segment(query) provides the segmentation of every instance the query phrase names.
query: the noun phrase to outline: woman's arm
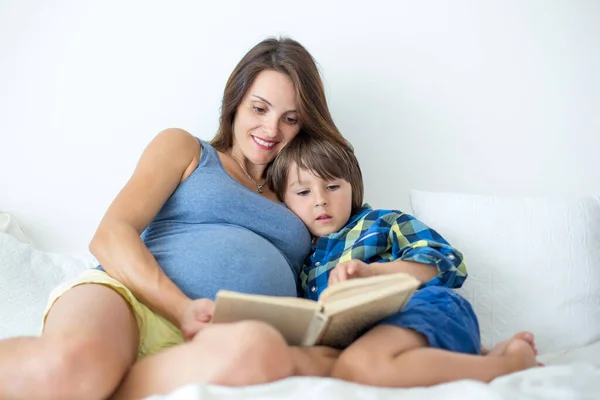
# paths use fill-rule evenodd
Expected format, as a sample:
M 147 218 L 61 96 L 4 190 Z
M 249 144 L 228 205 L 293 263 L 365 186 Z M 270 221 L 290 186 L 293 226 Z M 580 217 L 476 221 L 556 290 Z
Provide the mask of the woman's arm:
M 132 176 L 110 205 L 99 226 L 90 244 L 89 248 L 107 273 L 122 282 L 143 303 L 178 326 L 186 305 L 191 301 L 164 273 L 141 239 L 140 234 L 152 220 L 180 183 L 190 175 L 198 164 L 201 147 L 197 140 L 187 132 L 179 129 L 167 129 L 156 136 L 144 151 Z

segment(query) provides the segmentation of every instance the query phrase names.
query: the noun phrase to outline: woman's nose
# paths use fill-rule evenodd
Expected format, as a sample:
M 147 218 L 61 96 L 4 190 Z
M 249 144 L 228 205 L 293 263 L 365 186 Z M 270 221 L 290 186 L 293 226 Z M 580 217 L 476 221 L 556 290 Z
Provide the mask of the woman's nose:
M 272 116 L 266 116 L 263 125 L 263 131 L 270 137 L 275 137 L 277 134 L 279 126 L 279 119 Z

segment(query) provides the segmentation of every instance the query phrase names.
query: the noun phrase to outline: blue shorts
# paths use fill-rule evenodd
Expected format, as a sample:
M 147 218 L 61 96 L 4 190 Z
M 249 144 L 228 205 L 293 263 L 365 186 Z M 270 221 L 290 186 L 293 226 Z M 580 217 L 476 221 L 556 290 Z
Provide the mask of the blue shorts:
M 450 288 L 435 286 L 421 288 L 412 297 L 402 311 L 384 319 L 375 325 L 390 325 L 413 330 L 424 335 L 429 342 L 430 347 L 468 354 L 481 354 L 480 330 L 477 318 L 469 302 Z

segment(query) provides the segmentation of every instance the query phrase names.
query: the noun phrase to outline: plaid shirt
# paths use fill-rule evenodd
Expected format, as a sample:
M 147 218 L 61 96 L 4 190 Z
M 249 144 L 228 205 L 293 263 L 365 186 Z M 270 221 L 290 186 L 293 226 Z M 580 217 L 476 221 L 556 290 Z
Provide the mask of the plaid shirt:
M 366 203 L 339 232 L 320 237 L 313 242 L 312 253 L 306 260 L 301 273 L 301 280 L 304 297 L 317 300 L 320 294 L 327 286 L 330 272 L 338 263 L 349 260 L 358 259 L 368 264 L 376 262 L 388 262 L 398 260 L 409 261 L 438 266 L 438 275 L 433 279 L 422 286 L 443 286 L 453 288 L 460 288 L 468 275 L 461 253 L 452 247 L 438 233 L 410 215 L 394 210 L 374 210 Z

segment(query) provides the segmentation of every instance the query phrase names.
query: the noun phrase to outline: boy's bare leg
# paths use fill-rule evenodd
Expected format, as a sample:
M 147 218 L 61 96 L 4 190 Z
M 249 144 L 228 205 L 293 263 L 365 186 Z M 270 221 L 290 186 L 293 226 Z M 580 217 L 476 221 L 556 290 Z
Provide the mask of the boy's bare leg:
M 290 348 L 278 331 L 266 324 L 254 320 L 235 323 L 209 325 L 199 333 L 192 341 L 164 350 L 157 354 L 144 358 L 134 365 L 112 399 L 128 399 L 141 398 L 154 394 L 166 394 L 185 384 L 196 383 L 209 383 L 228 386 L 239 386 L 264 383 L 295 375 L 317 375 L 328 376 L 338 351 L 324 347 L 302 348 Z
M 342 379 L 370 385 L 390 387 L 405 387 L 428 386 L 461 379 L 471 379 L 488 382 L 499 376 L 536 366 L 535 351 L 531 343 L 523 339 L 523 334 L 519 334 L 492 349 L 487 356 L 471 355 L 430 348 L 424 336 L 411 330 L 390 326 L 377 326 L 344 351 L 339 357 L 333 368 L 332 376 Z

